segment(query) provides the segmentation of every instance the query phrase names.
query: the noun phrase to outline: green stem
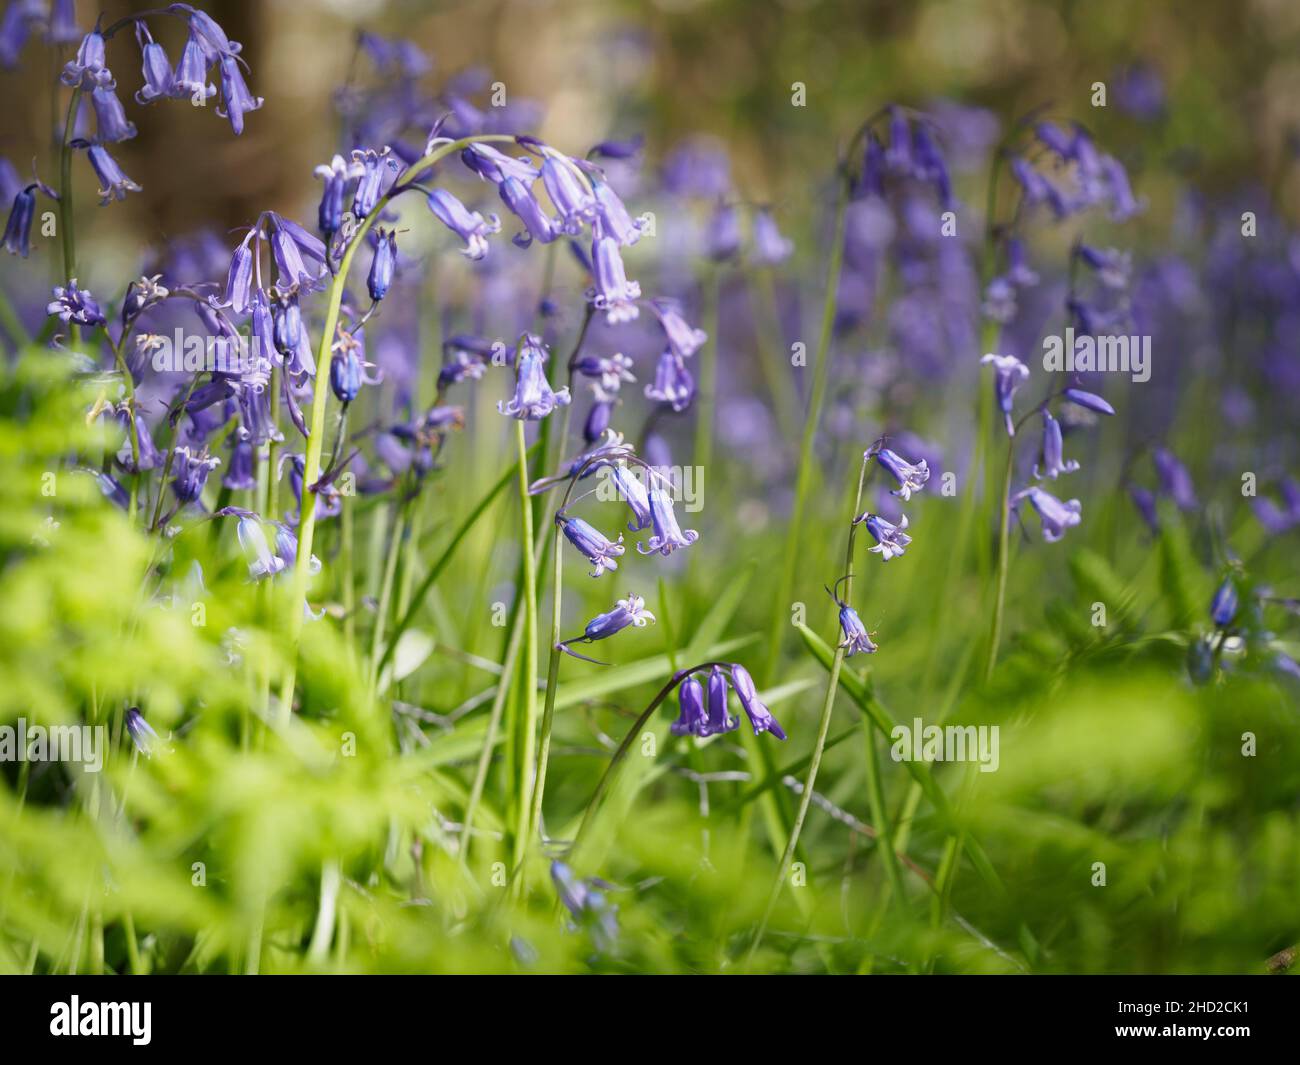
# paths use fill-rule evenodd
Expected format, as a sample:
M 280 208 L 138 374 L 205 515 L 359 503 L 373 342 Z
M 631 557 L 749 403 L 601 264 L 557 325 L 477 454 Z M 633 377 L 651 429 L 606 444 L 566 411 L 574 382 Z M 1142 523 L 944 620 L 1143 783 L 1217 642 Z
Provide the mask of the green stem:
M 551 641 L 548 669 L 548 676 L 533 792 L 532 808 L 528 824 L 528 835 L 530 839 L 540 826 L 542 807 L 549 757 L 550 743 L 557 693 L 561 652 L 560 648 L 562 615 L 562 563 L 563 557 L 560 527 L 556 525 L 553 547 L 553 599 Z
M 527 878 L 520 868 L 528 838 L 531 810 L 530 795 L 535 782 L 530 779 L 534 771 L 534 750 L 537 721 L 536 681 L 537 677 L 537 594 L 534 557 L 530 546 L 533 542 L 532 500 L 529 494 L 528 450 L 523 419 L 515 421 L 518 467 L 523 567 L 524 623 L 523 668 L 521 676 L 523 701 L 522 746 L 519 762 L 518 807 L 512 866 L 516 871 L 514 890 L 517 898 L 522 892 Z
M 875 730 L 867 723 L 864 733 L 866 748 L 866 763 L 869 800 L 878 841 L 878 847 L 887 872 L 894 896 L 898 901 L 900 907 L 906 907 L 906 897 L 899 859 L 895 849 L 894 834 L 885 799 Z
M 801 529 L 815 470 L 814 444 L 829 377 L 830 350 L 836 310 L 837 292 L 842 261 L 845 223 L 849 191 L 847 180 L 841 177 L 833 225 L 817 360 L 801 444 L 794 504 L 787 533 L 782 571 L 774 603 L 765 672 L 765 685 L 770 686 L 774 678 L 795 579 L 796 564 L 802 550 Z
M 407 522 L 407 502 L 394 505 L 391 531 L 372 636 L 368 682 L 372 692 L 377 689 L 380 670 L 379 663 L 399 555 Z
M 1010 489 L 1014 466 L 1015 436 L 1008 441 L 1007 455 L 1003 473 L 1000 501 L 1000 517 L 997 562 L 996 584 L 989 647 L 984 676 L 986 682 L 991 679 L 996 665 L 1003 622 L 1006 588 L 1009 565 L 1009 543 Z
M 280 694 L 277 722 L 281 727 L 287 723 L 291 714 L 296 682 L 298 650 L 303 626 L 302 604 L 306 597 L 316 521 L 316 508 L 308 497 L 321 472 L 326 410 L 330 390 L 327 386 L 334 341 L 344 291 L 353 260 L 371 226 L 382 214 L 392 196 L 403 190 L 406 184 L 447 156 L 477 142 L 513 142 L 515 138 L 505 135 L 476 135 L 440 145 L 417 161 L 401 175 L 391 191 L 380 199 L 374 208 L 360 224 L 344 252 L 330 286 L 326 314 L 316 360 L 317 368 L 303 478 L 303 493 L 297 555 L 288 607 L 286 651 L 287 663 Z
M 137 512 L 140 476 L 139 471 L 139 463 L 140 457 L 138 431 L 136 422 L 135 393 L 133 377 L 121 350 L 120 343 L 113 343 L 110 335 L 110 343 L 116 363 L 121 374 L 127 399 L 128 415 L 128 423 L 133 470 L 131 482 L 128 513 L 129 521 L 134 524 Z
M 60 201 L 59 206 L 62 250 L 65 282 L 75 276 L 76 271 L 72 186 L 72 154 L 71 141 L 81 102 L 81 88 L 75 88 L 72 92 L 66 114 L 60 156 Z
M 827 739 L 846 646 L 841 642 L 836 648 L 832 663 L 819 723 L 818 733 L 793 826 L 781 860 L 778 866 L 765 910 L 748 952 L 747 966 L 751 963 L 762 939 L 778 898 L 797 845 L 812 800 L 816 780 Z M 852 520 L 860 511 L 871 460 L 871 451 L 864 454 L 860 469 L 850 519 L 843 578 L 844 602 L 851 602 L 853 579 L 853 561 L 857 527 Z

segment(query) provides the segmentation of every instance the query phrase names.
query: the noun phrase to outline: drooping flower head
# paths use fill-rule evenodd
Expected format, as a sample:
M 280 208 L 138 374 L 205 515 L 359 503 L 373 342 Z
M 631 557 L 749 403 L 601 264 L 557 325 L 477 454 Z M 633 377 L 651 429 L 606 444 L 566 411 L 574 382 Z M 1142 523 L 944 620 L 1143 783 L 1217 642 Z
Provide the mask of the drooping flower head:
M 539 420 L 547 416 L 558 406 L 567 406 L 571 399 L 568 387 L 553 391 L 546 377 L 545 365 L 547 356 L 545 348 L 540 338 L 527 333 L 521 340 L 516 366 L 517 378 L 514 396 L 510 400 L 498 402 L 498 409 L 500 413 L 522 420 Z
M 1074 472 L 1081 468 L 1076 460 L 1064 460 L 1063 455 L 1063 439 L 1060 425 L 1045 407 L 1042 412 L 1043 424 L 1043 434 L 1041 446 L 1041 468 L 1036 462 L 1033 472 L 1035 478 L 1047 478 L 1056 479 L 1060 474 Z
M 897 556 L 902 556 L 913 539 L 904 531 L 908 526 L 908 520 L 905 514 L 897 525 L 890 522 L 879 515 L 866 512 L 854 519 L 853 524 L 865 524 L 868 531 L 877 542 L 869 551 L 879 553 L 886 562 Z
M 151 756 L 159 743 L 159 738 L 156 732 L 145 719 L 138 707 L 131 707 L 125 712 L 124 723 L 127 731 L 138 752 L 147 756 Z
M 618 570 L 617 558 L 625 552 L 620 533 L 617 541 L 611 541 L 583 519 L 565 515 L 561 512 L 556 514 L 556 521 L 560 526 L 563 533 L 573 546 L 593 564 L 592 577 L 599 577 L 607 570 Z
M 1236 585 L 1232 578 L 1228 576 L 1222 583 L 1216 591 L 1211 603 L 1210 612 L 1211 619 L 1217 628 L 1225 628 L 1230 625 L 1238 611 L 1239 603 L 1239 597 Z
M 679 356 L 670 348 L 662 353 L 657 364 L 654 381 L 644 389 L 646 397 L 655 401 L 669 404 L 674 411 L 680 412 L 688 408 L 695 394 L 695 381 Z
M 636 301 L 642 296 L 639 282 L 628 280 L 617 240 L 599 233 L 600 227 L 594 226 L 596 234 L 592 245 L 593 285 L 586 293 L 587 299 L 599 310 L 604 312 L 608 324 L 615 325 L 634 320 L 640 315 Z
M 780 740 L 786 740 L 786 735 L 780 725 L 759 697 L 753 680 L 748 671 L 741 664 L 731 664 L 731 679 L 744 711 L 749 720 L 755 736 L 767 731 Z
M 687 735 L 706 736 L 707 718 L 704 702 L 704 688 L 700 681 L 693 676 L 689 676 L 679 685 L 678 693 L 680 712 L 678 719 L 670 726 L 672 734 L 678 736 Z
M 739 719 L 729 714 L 728 700 L 729 688 L 726 675 L 719 666 L 714 665 L 710 670 L 706 685 L 707 697 L 707 716 L 706 721 L 700 732 L 701 736 L 719 735 L 736 729 L 739 724 Z
M 995 373 L 994 382 L 995 398 L 999 409 L 1003 412 L 1008 435 L 1014 435 L 1014 425 L 1012 414 L 1015 392 L 1029 376 L 1029 370 L 1020 360 L 1013 356 L 1007 356 L 989 353 L 982 357 L 981 363 L 993 365 Z
M 560 643 L 559 648 L 572 656 L 595 662 L 573 651 L 570 645 L 580 642 L 589 643 L 609 638 L 630 626 L 643 627 L 655 621 L 654 615 L 645 609 L 643 597 L 630 594 L 624 599 L 618 600 L 612 610 L 598 615 L 587 623 L 583 635 Z
M 1011 498 L 1010 505 L 1015 506 L 1023 499 L 1028 499 L 1040 518 L 1043 537 L 1049 543 L 1059 541 L 1067 528 L 1081 524 L 1081 504 L 1079 500 L 1073 499 L 1064 502 L 1042 489 L 1035 486 L 1031 486 Z
M 487 236 L 499 232 L 501 225 L 499 217 L 493 213 L 486 218 L 479 212 L 472 212 L 450 192 L 444 189 L 435 189 L 428 195 L 427 202 L 430 209 L 437 218 L 461 239 L 465 241 L 466 246 L 461 251 L 470 260 L 479 260 L 485 257 L 489 249 Z
M 923 459 L 914 464 L 906 461 L 896 452 L 888 448 L 882 448 L 875 453 L 876 460 L 899 483 L 899 488 L 890 492 L 905 501 L 910 500 L 912 492 L 922 490 L 930 477 L 927 461 Z
M 653 487 L 648 491 L 650 514 L 654 534 L 644 543 L 637 543 L 638 553 L 645 554 L 657 552 L 668 557 L 675 549 L 687 547 L 698 539 L 699 535 L 695 530 L 681 530 L 674 513 L 671 496 L 663 488 Z
M 105 317 L 99 305 L 89 290 L 78 288 L 77 279 L 73 278 L 64 286 L 56 286 L 53 290 L 55 299 L 47 305 L 47 314 L 58 316 L 62 321 L 87 326 L 101 325 L 105 323 Z

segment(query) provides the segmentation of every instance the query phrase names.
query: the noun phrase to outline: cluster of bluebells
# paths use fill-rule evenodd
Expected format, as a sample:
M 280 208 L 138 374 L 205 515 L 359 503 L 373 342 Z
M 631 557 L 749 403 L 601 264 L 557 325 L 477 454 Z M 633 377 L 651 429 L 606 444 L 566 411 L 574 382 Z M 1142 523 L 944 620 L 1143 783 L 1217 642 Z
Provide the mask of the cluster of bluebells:
M 927 460 L 909 461 L 882 441 L 877 442 L 864 453 L 864 462 L 875 461 L 897 484 L 890 494 L 905 502 L 910 501 L 913 493 L 923 490 L 931 475 Z M 883 562 L 902 556 L 913 539 L 906 531 L 910 524 L 905 513 L 896 524 L 869 510 L 853 518 L 852 526 L 863 525 L 876 542 L 868 551 L 879 554 Z M 849 580 L 847 574 L 827 590 L 837 605 L 842 636 L 840 645 L 848 657 L 860 653 L 873 653 L 878 650 L 855 608 L 838 596 L 839 585 Z
M 739 717 L 729 713 L 729 693 L 733 689 L 755 735 L 768 731 L 779 740 L 786 740 L 786 734 L 759 696 L 752 677 L 743 665 L 733 663 L 713 663 L 681 671 L 674 676 L 673 683 L 677 686 L 680 716 L 670 725 L 673 735 L 705 738 L 735 730 L 739 725 Z M 697 675 L 708 672 L 704 683 L 697 679 Z
M 1269 589 L 1255 587 L 1238 561 L 1232 560 L 1211 598 L 1208 609 L 1210 631 L 1194 635 L 1188 645 L 1187 674 L 1197 685 L 1207 683 L 1224 671 L 1238 668 L 1261 669 L 1300 681 L 1300 664 L 1285 651 L 1266 621 L 1266 610 L 1279 607 L 1292 617 L 1300 613 L 1300 601 L 1274 596 Z

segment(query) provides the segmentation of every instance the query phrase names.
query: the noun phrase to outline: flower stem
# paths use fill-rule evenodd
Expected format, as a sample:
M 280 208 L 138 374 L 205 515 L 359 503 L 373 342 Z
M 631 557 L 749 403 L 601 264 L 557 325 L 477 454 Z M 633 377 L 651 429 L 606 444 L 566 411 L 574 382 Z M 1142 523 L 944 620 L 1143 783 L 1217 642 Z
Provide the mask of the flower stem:
M 827 739 L 846 646 L 841 642 L 837 647 L 832 662 L 820 719 L 817 738 L 800 798 L 800 802 L 785 850 L 779 863 L 766 907 L 747 954 L 747 968 L 751 963 L 763 937 L 797 846 L 802 827 L 812 800 L 816 780 Z M 857 527 L 852 520 L 860 511 L 871 459 L 869 450 L 864 456 L 860 468 L 850 519 L 844 571 L 844 601 L 850 601 L 853 581 L 853 561 Z
M 532 806 L 528 824 L 528 835 L 530 839 L 540 826 L 542 806 L 549 756 L 550 742 L 558 685 L 558 676 L 561 653 L 560 649 L 562 614 L 562 564 L 563 556 L 559 525 L 555 529 L 553 548 L 553 600 L 548 675 L 533 791 Z
M 765 685 L 770 685 L 774 678 L 781 649 L 782 635 L 788 619 L 789 602 L 793 592 L 796 565 L 802 549 L 801 530 L 815 469 L 814 448 L 816 432 L 827 389 L 832 340 L 843 251 L 844 233 L 849 191 L 848 180 L 841 175 L 832 231 L 817 359 L 801 444 L 794 504 L 787 532 L 783 566 L 774 602 L 765 671 Z
M 506 135 L 477 135 L 441 144 L 411 165 L 360 224 L 344 252 L 330 286 L 326 313 L 316 361 L 317 367 L 303 477 L 303 498 L 301 502 L 298 546 L 287 618 L 286 667 L 280 693 L 277 722 L 281 727 L 287 723 L 291 714 L 296 684 L 298 650 L 303 626 L 303 602 L 306 596 L 316 521 L 316 510 L 307 497 L 320 476 L 325 430 L 325 415 L 330 390 L 327 386 L 334 342 L 344 291 L 353 260 L 371 226 L 382 214 L 393 196 L 404 190 L 406 184 L 447 156 L 477 142 L 513 142 L 514 138 Z
M 515 421 L 518 464 L 523 570 L 522 592 L 524 597 L 523 669 L 521 682 L 523 699 L 522 746 L 519 759 L 518 806 L 512 865 L 516 872 L 514 890 L 517 898 L 522 892 L 526 878 L 520 867 L 527 843 L 531 811 L 531 798 L 537 711 L 536 689 L 537 671 L 537 593 L 534 561 L 532 500 L 529 494 L 528 449 L 525 436 L 524 420 Z
M 984 678 L 986 682 L 991 679 L 996 665 L 1003 621 L 1006 588 L 1009 565 L 1009 509 L 1010 489 L 1014 466 L 1015 436 L 1008 441 L 1007 454 L 1003 474 L 1000 499 L 1000 516 L 995 593 L 988 654 L 985 667 Z
M 60 201 L 59 206 L 64 277 L 65 282 L 75 276 L 76 272 L 71 166 L 72 160 L 71 142 L 74 128 L 81 104 L 82 92 L 79 87 L 73 89 L 66 114 L 60 153 Z

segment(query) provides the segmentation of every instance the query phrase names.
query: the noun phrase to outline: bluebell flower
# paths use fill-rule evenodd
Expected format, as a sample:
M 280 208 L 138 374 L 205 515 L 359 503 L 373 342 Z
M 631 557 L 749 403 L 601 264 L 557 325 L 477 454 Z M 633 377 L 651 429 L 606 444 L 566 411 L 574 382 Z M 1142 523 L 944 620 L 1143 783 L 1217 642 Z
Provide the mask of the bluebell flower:
M 915 177 L 932 185 L 944 211 L 951 210 L 954 205 L 950 175 L 944 157 L 924 120 L 912 124 L 912 172 Z
M 136 22 L 136 34 L 142 53 L 142 72 L 145 84 L 134 94 L 138 104 L 145 105 L 159 99 L 172 97 L 174 93 L 174 76 L 171 64 L 163 46 L 154 41 L 145 21 L 141 19 Z
M 634 532 L 651 527 L 652 523 L 648 492 L 641 480 L 626 463 L 613 463 L 609 467 L 611 477 L 617 486 L 619 497 L 627 503 L 633 514 L 633 520 L 627 524 L 628 530 Z
M 438 375 L 438 388 L 444 389 L 465 379 L 480 380 L 484 375 L 493 350 L 492 342 L 484 338 L 457 334 L 443 343 L 444 363 Z
M 636 243 L 640 238 L 642 231 L 642 222 L 631 217 L 622 200 L 606 182 L 595 178 L 592 182 L 596 203 L 596 210 L 602 232 L 616 240 L 621 245 L 628 246 Z
M 132 419 L 129 407 L 118 410 L 118 415 L 129 437 L 116 456 L 118 464 L 128 472 L 134 473 L 160 468 L 164 463 L 166 455 L 158 450 L 148 426 L 139 415 Z M 139 458 L 138 462 L 133 458 L 130 437 L 133 424 Z
M 45 35 L 48 42 L 54 44 L 69 44 L 80 39 L 83 35 L 77 24 L 75 0 L 52 0 Z
M 134 137 L 138 134 L 135 124 L 127 120 L 122 103 L 116 93 L 116 83 L 110 80 L 95 87 L 91 94 L 92 104 L 96 115 L 97 125 L 97 140 L 102 143 L 111 143 L 120 142 Z
M 636 157 L 641 151 L 644 141 L 644 137 L 639 134 L 625 140 L 607 140 L 594 145 L 587 153 L 588 157 L 596 156 L 614 159 L 630 159 Z
M 883 144 L 874 132 L 869 132 L 866 138 L 861 175 L 855 192 L 858 197 L 884 197 L 885 151 Z
M 266 538 L 261 521 L 254 513 L 244 511 L 239 513 L 237 533 L 238 540 L 246 555 L 250 556 L 249 567 L 249 576 L 254 580 L 272 576 L 287 569 L 285 559 L 272 552 Z M 296 555 L 296 542 L 293 550 Z M 236 508 L 226 508 L 232 511 Z
M 986 287 L 981 308 L 983 315 L 992 321 L 1005 325 L 1015 318 L 1018 307 L 1016 288 L 1007 277 L 999 276 L 993 278 Z
M 859 653 L 875 653 L 879 648 L 871 639 L 856 610 L 847 604 L 837 601 L 839 608 L 839 622 L 843 637 L 839 646 L 845 648 L 847 658 Z
M 318 213 L 318 226 L 328 240 L 341 229 L 347 182 L 361 176 L 365 167 L 354 158 L 350 162 L 336 153 L 329 164 L 318 165 L 314 171 L 315 176 L 321 178 L 324 183 Z
M 1237 588 L 1232 578 L 1228 577 L 1224 580 L 1215 593 L 1210 606 L 1210 617 L 1217 628 L 1225 628 L 1230 625 L 1238 611 L 1239 599 Z
M 547 416 L 558 406 L 567 406 L 571 400 L 568 387 L 563 387 L 557 391 L 552 390 L 546 376 L 545 365 L 547 354 L 541 339 L 528 334 L 522 339 L 516 365 L 516 387 L 514 395 L 510 400 L 497 403 L 500 413 L 522 420 L 539 420 Z
M 618 566 L 616 559 L 625 552 L 620 533 L 616 542 L 610 540 L 584 520 L 557 513 L 556 521 L 560 526 L 563 533 L 573 546 L 593 564 L 592 577 L 599 577 L 607 570 L 617 570 Z
M 725 203 L 718 203 L 709 221 L 705 235 L 705 248 L 707 256 L 715 262 L 720 262 L 732 259 L 739 253 L 742 241 L 739 218 L 735 206 Z
M 242 134 L 244 127 L 244 115 L 261 108 L 264 102 L 263 98 L 253 96 L 246 83 L 240 67 L 242 60 L 231 54 L 225 54 L 220 58 L 220 80 L 223 105 L 215 109 L 220 117 L 229 119 L 233 131 L 237 136 Z
M 1206 684 L 1213 678 L 1215 667 L 1215 651 L 1212 637 L 1196 637 L 1188 644 L 1187 667 L 1189 676 L 1193 683 L 1199 686 Z
M 528 247 L 534 239 L 545 245 L 552 242 L 558 234 L 559 230 L 554 220 L 547 215 L 527 185 L 516 177 L 506 176 L 498 186 L 499 195 L 508 208 L 521 220 L 525 230 L 511 239 L 517 246 Z
M 66 63 L 60 77 L 61 81 L 67 86 L 88 91 L 111 80 L 112 76 L 106 65 L 105 56 L 105 41 L 97 28 L 85 36 L 78 47 L 75 58 Z M 9 6 L 11 11 L 22 7 L 22 3 L 14 3 Z
M 372 149 L 354 150 L 352 156 L 354 165 L 360 172 L 353 199 L 353 214 L 359 219 L 364 219 L 374 210 L 381 197 L 390 190 L 400 171 L 400 164 L 392 155 L 389 148 L 385 147 L 380 153 Z
M 127 709 L 124 716 L 124 723 L 127 731 L 134 745 L 138 751 L 146 756 L 152 756 L 159 743 L 159 738 L 156 732 L 145 719 L 138 707 L 132 707 Z
M 195 503 L 200 499 L 210 471 L 220 465 L 220 459 L 207 454 L 206 449 L 196 452 L 185 446 L 179 446 L 174 449 L 173 480 L 171 486 L 173 492 L 180 504 Z
M 882 448 L 874 454 L 878 462 L 898 483 L 900 487 L 890 493 L 906 501 L 910 500 L 912 492 L 922 490 L 928 481 L 930 474 L 927 462 L 923 459 L 914 464 L 908 462 L 890 448 Z
M 100 307 L 89 290 L 79 288 L 74 277 L 64 286 L 56 286 L 53 290 L 55 298 L 47 306 L 47 314 L 57 316 L 66 323 L 70 322 L 86 326 L 105 325 L 106 319 Z
M 1022 288 L 1033 287 L 1039 283 L 1039 275 L 1029 266 L 1023 241 L 1014 237 L 1008 239 L 1006 243 L 1007 265 L 1006 277 L 1015 285 Z
M 655 298 L 650 301 L 651 308 L 659 320 L 673 352 L 683 359 L 693 356 L 708 339 L 708 334 L 701 329 L 690 326 L 681 314 L 679 305 L 674 301 L 662 298 Z
M 632 360 L 621 352 L 606 356 L 587 355 L 576 361 L 573 367 L 574 371 L 586 377 L 596 380 L 603 391 L 607 393 L 618 393 L 623 382 L 634 382 L 637 378 L 631 373 Z
M 145 276 L 131 282 L 124 297 L 121 310 L 121 320 L 124 325 L 129 324 L 140 314 L 169 297 L 171 291 L 160 283 L 162 274 L 156 274 L 151 277 Z
M 1022 500 L 1027 498 L 1039 515 L 1044 541 L 1051 543 L 1059 541 L 1063 536 L 1066 529 L 1081 524 L 1081 504 L 1079 500 L 1073 499 L 1064 502 L 1042 489 L 1035 486 L 1031 486 L 1012 497 L 1008 504 L 1014 507 Z
M 101 206 L 105 206 L 115 200 L 123 200 L 128 192 L 141 192 L 141 186 L 126 176 L 118 164 L 101 144 L 78 139 L 71 142 L 72 146 L 86 149 L 88 159 L 100 183 L 98 191 Z
M 980 363 L 993 364 L 995 372 L 994 382 L 995 396 L 998 408 L 1003 412 L 1007 431 L 1010 436 L 1014 436 L 1014 425 L 1012 414 L 1015 393 L 1018 388 L 1029 376 L 1029 369 L 1016 357 L 1000 355 L 990 353 L 983 356 Z
M 541 175 L 547 194 L 558 214 L 558 228 L 570 235 L 576 235 L 582 231 L 584 224 L 595 217 L 597 209 L 595 198 L 573 164 L 569 161 L 548 153 L 542 164 Z
M 586 297 L 599 310 L 604 311 L 607 323 L 614 325 L 634 320 L 639 316 L 639 310 L 635 301 L 640 298 L 641 290 L 639 283 L 627 279 L 618 243 L 611 237 L 596 235 L 592 247 L 593 277 L 594 285 L 586 292 Z
M 1043 425 L 1043 434 L 1041 448 L 1042 468 L 1035 464 L 1033 474 L 1035 478 L 1048 478 L 1055 479 L 1062 473 L 1076 472 L 1080 467 L 1076 460 L 1063 460 L 1063 440 L 1060 425 L 1046 408 L 1042 411 Z
M 671 734 L 679 736 L 687 735 L 702 736 L 707 735 L 707 715 L 704 703 L 704 686 L 693 676 L 689 676 L 679 685 L 678 693 L 680 712 L 678 719 L 670 726 Z
M 466 247 L 462 249 L 462 254 L 474 261 L 485 257 L 489 249 L 487 235 L 499 232 L 501 225 L 499 217 L 493 213 L 485 218 L 480 212 L 472 212 L 450 192 L 444 189 L 435 189 L 428 196 L 427 201 L 429 208 L 440 221 L 466 242 Z
M 177 99 L 187 99 L 194 103 L 203 103 L 217 94 L 217 87 L 207 80 L 208 61 L 205 56 L 203 44 L 198 34 L 191 30 L 174 73 L 170 95 Z
M 558 647 L 566 653 L 588 661 L 595 661 L 573 651 L 570 646 L 575 643 L 590 643 L 611 637 L 629 626 L 643 627 L 655 621 L 654 615 L 645 609 L 643 597 L 630 594 L 624 599 L 618 600 L 612 610 L 598 615 L 587 623 L 583 635 L 560 643 Z
M 509 177 L 513 177 L 529 189 L 540 176 L 538 169 L 526 159 L 509 157 L 490 145 L 481 143 L 475 143 L 465 147 L 460 156 L 465 165 L 482 179 L 499 184 Z
M 35 213 L 37 184 L 32 184 L 19 192 L 14 199 L 7 219 L 2 243 L 6 251 L 26 258 L 30 251 L 30 239 Z
M 728 700 L 729 690 L 726 674 L 716 665 L 711 668 L 707 682 L 707 718 L 699 734 L 704 737 L 722 734 L 736 729 L 739 724 L 739 719 L 729 714 Z
M 1102 397 L 1090 392 L 1071 387 L 1064 390 L 1061 396 L 1067 401 L 1073 404 L 1100 414 L 1113 416 L 1115 412 L 1114 408 Z
M 584 422 L 583 433 L 584 440 L 588 443 L 594 443 L 602 437 L 609 427 L 615 402 L 612 398 L 603 397 L 598 388 L 594 388 L 595 399 Z
M 900 176 L 911 174 L 913 167 L 911 151 L 911 132 L 910 125 L 904 112 L 896 106 L 891 106 L 888 110 L 889 143 L 884 153 L 884 161 L 888 170 Z
M 215 63 L 225 56 L 238 54 L 242 47 L 238 42 L 232 42 L 219 24 L 207 13 L 188 4 L 174 2 L 168 10 L 175 12 L 182 12 L 187 15 L 191 31 L 198 34 L 202 44 L 204 57 L 208 63 Z
M 755 264 L 765 266 L 775 266 L 785 261 L 793 251 L 794 243 L 781 234 L 770 211 L 765 208 L 757 211 L 754 215 L 752 223 L 752 236 L 753 250 L 751 258 Z
M 396 241 L 396 231 L 380 227 L 376 234 L 376 244 L 367 281 L 368 292 L 372 301 L 377 302 L 383 299 L 391 285 L 397 258 Z
M 93 471 L 103 496 L 123 511 L 128 511 L 130 503 L 130 495 L 126 488 L 115 478 L 110 474 L 100 471 Z
M 250 439 L 237 437 L 232 440 L 230 459 L 222 479 L 223 488 L 233 491 L 251 491 L 257 487 L 254 445 Z
M 374 384 L 378 381 L 367 376 L 366 371 L 373 365 L 365 361 L 365 344 L 363 327 L 349 331 L 340 325 L 338 329 L 338 338 L 333 347 L 334 354 L 330 364 L 331 389 L 341 403 L 350 403 L 355 399 L 364 384 Z
M 612 953 L 617 946 L 618 935 L 617 908 L 608 901 L 604 893 L 595 886 L 593 881 L 577 878 L 566 864 L 558 860 L 551 863 L 551 874 L 560 899 L 576 923 L 588 931 L 595 949 L 602 953 Z
M 1127 290 L 1132 272 L 1132 254 L 1114 248 L 1106 249 L 1097 249 L 1085 244 L 1079 244 L 1076 248 L 1076 253 L 1080 260 L 1096 272 L 1099 280 L 1105 287 L 1119 291 Z
M 1161 490 L 1172 499 L 1178 508 L 1185 511 L 1195 510 L 1199 505 L 1190 474 L 1187 469 L 1170 450 L 1162 447 L 1155 450 L 1153 458 Z
M 741 664 L 732 664 L 731 669 L 731 680 L 755 735 L 768 731 L 779 740 L 785 740 L 787 736 L 768 708 L 760 699 L 752 678 L 748 671 Z
M 254 255 L 250 245 L 257 233 L 255 228 L 235 247 L 227 274 L 223 305 L 229 307 L 239 314 L 245 313 L 250 309 L 253 277 Z
M 1143 211 L 1143 203 L 1134 196 L 1127 174 L 1122 164 L 1112 156 L 1105 156 L 1101 161 L 1101 167 L 1107 187 L 1111 204 L 1110 217 L 1115 221 L 1123 221 Z
M 664 489 L 652 486 L 647 492 L 653 533 L 647 542 L 637 544 L 638 553 L 645 554 L 657 552 L 664 556 L 670 555 L 674 550 L 692 545 L 700 536 L 696 530 L 681 530 L 674 513 L 672 499 Z
M 11 70 L 18 65 L 20 54 L 29 37 L 35 17 L 40 12 L 33 12 L 31 4 L 18 0 L 14 0 L 6 6 L 3 19 L 0 23 L 0 67 Z
M 896 556 L 902 556 L 913 539 L 905 531 L 908 526 L 908 520 L 905 514 L 896 526 L 879 515 L 865 512 L 854 519 L 853 524 L 865 524 L 868 531 L 877 542 L 869 551 L 879 553 L 885 563 Z
M 265 214 L 273 224 L 270 240 L 271 250 L 279 275 L 279 285 L 283 288 L 300 285 L 309 291 L 316 287 L 326 271 L 326 252 L 323 242 L 304 228 L 292 220 L 272 211 Z
M 652 400 L 670 404 L 673 410 L 680 412 L 689 406 L 695 393 L 695 384 L 694 379 L 681 360 L 671 349 L 666 349 L 661 355 L 657 364 L 654 383 L 645 387 L 645 395 Z
M 1049 121 L 1044 121 L 1036 124 L 1034 130 L 1035 136 L 1039 142 L 1060 157 L 1061 161 L 1069 161 L 1075 159 L 1075 150 L 1076 138 L 1072 133 L 1068 133 L 1060 128 L 1057 124 Z

